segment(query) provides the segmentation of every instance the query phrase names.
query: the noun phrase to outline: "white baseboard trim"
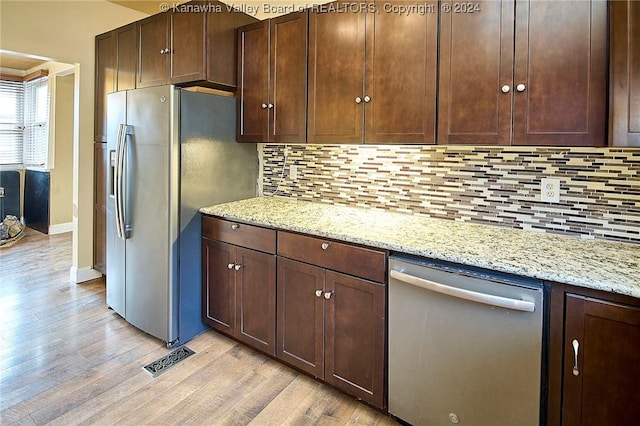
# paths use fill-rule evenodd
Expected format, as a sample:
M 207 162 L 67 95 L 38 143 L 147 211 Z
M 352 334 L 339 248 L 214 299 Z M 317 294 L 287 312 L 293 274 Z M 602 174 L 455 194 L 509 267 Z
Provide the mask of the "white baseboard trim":
M 73 230 L 73 222 L 69 222 L 65 223 L 50 225 L 49 228 L 49 235 L 62 234 L 60 233 L 72 232 Z
M 78 268 L 73 265 L 70 269 L 70 281 L 76 284 L 99 278 L 103 275 L 101 273 L 95 270 L 90 267 Z

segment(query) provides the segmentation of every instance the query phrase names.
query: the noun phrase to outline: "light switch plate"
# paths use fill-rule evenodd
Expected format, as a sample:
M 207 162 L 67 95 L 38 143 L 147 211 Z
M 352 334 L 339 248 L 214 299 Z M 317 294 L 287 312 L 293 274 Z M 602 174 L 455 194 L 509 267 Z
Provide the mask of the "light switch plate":
M 5 193 L 4 187 L 0 187 L 0 197 L 4 197 L 4 193 Z
M 560 180 L 555 178 L 542 178 L 541 181 L 541 202 L 560 203 Z
M 290 174 L 289 172 L 290 177 L 292 180 L 296 180 L 298 177 L 298 169 L 297 165 L 290 165 Z

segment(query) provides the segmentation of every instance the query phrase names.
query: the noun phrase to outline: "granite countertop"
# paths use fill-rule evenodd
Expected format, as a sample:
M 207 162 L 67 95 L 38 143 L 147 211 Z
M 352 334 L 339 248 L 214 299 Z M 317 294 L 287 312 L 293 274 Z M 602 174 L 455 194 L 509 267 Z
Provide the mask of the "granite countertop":
M 587 240 L 571 237 L 511 229 L 487 225 L 471 224 L 399 213 L 322 204 L 271 197 L 260 197 L 202 208 L 202 213 L 242 222 L 303 233 L 385 249 L 536 278 L 628 295 L 640 298 L 640 245 L 599 240 Z

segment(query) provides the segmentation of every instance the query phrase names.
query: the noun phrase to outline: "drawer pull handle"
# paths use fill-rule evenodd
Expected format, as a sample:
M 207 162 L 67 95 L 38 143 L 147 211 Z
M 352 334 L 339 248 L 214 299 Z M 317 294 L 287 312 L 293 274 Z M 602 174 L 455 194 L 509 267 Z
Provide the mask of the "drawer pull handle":
M 328 249 L 330 244 L 325 242 L 326 243 L 322 243 L 321 246 L 322 250 L 326 250 Z
M 574 352 L 574 364 L 573 371 L 572 371 L 574 376 L 578 376 L 579 375 L 578 364 L 578 356 L 579 342 L 575 339 L 573 339 L 572 344 Z
M 317 290 L 315 292 L 316 297 L 322 297 L 323 293 L 323 290 L 321 289 Z
M 234 263 L 229 263 L 228 265 L 228 269 L 233 269 L 235 265 Z
M 235 230 L 239 229 L 240 225 L 238 224 L 232 224 L 231 227 L 231 229 Z
M 240 264 L 236 264 L 234 267 L 235 270 L 237 271 L 241 269 L 242 267 L 242 265 Z
M 327 292 L 325 293 L 324 294 L 324 298 L 328 300 L 330 299 L 333 293 L 334 292 Z

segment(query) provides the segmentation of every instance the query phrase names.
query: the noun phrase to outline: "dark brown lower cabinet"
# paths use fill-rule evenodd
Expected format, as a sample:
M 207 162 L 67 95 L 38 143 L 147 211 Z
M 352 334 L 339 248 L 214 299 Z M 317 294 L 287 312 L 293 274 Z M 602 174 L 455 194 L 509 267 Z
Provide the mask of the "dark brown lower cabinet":
M 93 253 L 93 269 L 103 274 L 106 274 L 106 204 L 107 190 L 106 186 L 107 182 L 108 154 L 106 143 L 94 143 L 94 206 Z
M 385 286 L 380 284 L 278 256 L 277 357 L 290 364 L 317 377 L 350 394 L 379 408 L 384 407 L 385 311 Z
M 572 294 L 566 294 L 565 344 L 563 402 L 563 425 L 618 425 L 637 425 L 639 421 L 640 397 L 640 308 Z
M 326 295 L 330 295 L 329 299 L 325 299 L 325 381 L 353 395 L 378 407 L 383 407 L 385 343 L 385 286 L 358 278 L 334 272 L 326 271 Z
M 561 424 L 565 426 L 588 425 L 596 426 L 607 425 L 626 426 L 637 425 L 640 402 L 640 300 L 613 294 L 565 286 L 559 289 L 552 287 L 552 319 L 550 363 L 549 425 Z M 564 316 L 564 321 L 559 317 L 553 318 L 554 312 Z
M 252 347 L 271 355 L 275 355 L 275 282 L 276 264 L 275 255 L 204 238 L 202 243 L 203 255 L 203 321 L 215 329 L 234 337 Z
M 323 268 L 279 257 L 277 263 L 278 270 L 277 291 L 277 321 L 278 327 L 276 356 L 284 361 L 319 378 L 324 378 L 324 300 L 323 295 L 325 272 Z

